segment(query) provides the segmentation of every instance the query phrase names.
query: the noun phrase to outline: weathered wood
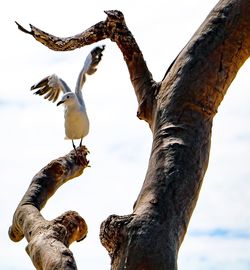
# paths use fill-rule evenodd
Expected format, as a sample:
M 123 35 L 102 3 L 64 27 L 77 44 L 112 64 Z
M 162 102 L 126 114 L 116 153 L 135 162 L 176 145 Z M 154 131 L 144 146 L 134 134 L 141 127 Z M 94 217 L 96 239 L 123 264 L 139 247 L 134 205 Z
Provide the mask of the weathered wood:
M 135 204 L 133 214 L 126 216 L 111 216 L 101 224 L 100 240 L 108 251 L 112 260 L 112 269 L 145 270 L 177 270 L 177 257 L 179 248 L 185 235 L 188 224 L 197 201 L 209 158 L 212 123 L 215 114 L 227 90 L 238 71 L 250 54 L 250 0 L 221 0 L 212 11 L 176 59 L 160 84 L 156 83 L 147 67 L 136 41 L 127 27 L 122 13 L 118 11 L 106 11 L 108 16 L 106 20 L 97 24 L 80 34 L 69 38 L 58 38 L 31 26 L 31 34 L 35 39 L 54 50 L 67 50 L 86 45 L 108 37 L 116 43 L 122 52 L 130 73 L 130 77 L 138 100 L 138 116 L 148 122 L 153 134 L 153 141 L 147 174 L 140 193 Z
M 16 242 L 22 240 L 24 236 L 28 242 L 26 250 L 36 268 L 40 270 L 63 269 L 72 270 L 77 269 L 75 261 L 71 252 L 68 247 L 73 241 L 80 241 L 86 237 L 87 233 L 87 225 L 83 218 L 77 213 L 73 211 L 68 211 L 51 221 L 45 220 L 39 211 L 44 207 L 48 200 L 56 191 L 61 185 L 72 179 L 81 175 L 84 169 L 88 166 L 88 162 L 86 156 L 88 152 L 85 146 L 77 149 L 78 156 L 74 150 L 67 155 L 52 161 L 39 172 L 34 177 L 27 191 L 18 206 L 14 214 L 12 225 L 9 229 L 9 237 Z
M 108 15 L 106 20 L 98 23 L 79 34 L 71 37 L 60 38 L 45 32 L 32 25 L 30 25 L 31 30 L 29 31 L 16 22 L 20 30 L 33 36 L 37 40 L 49 48 L 56 51 L 67 51 L 82 47 L 104 39 L 109 38 L 116 43 L 122 52 L 130 74 L 130 78 L 135 90 L 139 106 L 137 114 L 138 117 L 148 122 L 151 127 L 152 121 L 152 117 L 154 108 L 153 104 L 155 104 L 155 97 L 160 85 L 154 81 L 141 52 L 132 34 L 127 27 L 125 21 L 123 14 L 119 11 L 116 10 L 104 11 Z

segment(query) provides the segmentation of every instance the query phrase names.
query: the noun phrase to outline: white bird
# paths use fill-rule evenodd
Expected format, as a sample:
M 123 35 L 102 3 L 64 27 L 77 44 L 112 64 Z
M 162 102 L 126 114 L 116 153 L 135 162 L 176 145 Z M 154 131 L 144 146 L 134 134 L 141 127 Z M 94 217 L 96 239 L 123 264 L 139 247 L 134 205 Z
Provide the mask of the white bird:
M 89 130 L 89 120 L 87 114 L 85 105 L 81 90 L 83 85 L 86 80 L 86 74 L 91 75 L 96 72 L 97 68 L 96 68 L 102 57 L 102 52 L 105 48 L 105 45 L 94 47 L 88 55 L 84 63 L 84 65 L 78 77 L 75 90 L 75 93 L 73 93 L 65 82 L 55 74 L 46 77 L 38 83 L 32 86 L 30 90 L 37 90 L 33 94 L 40 95 L 45 95 L 44 98 L 50 101 L 54 102 L 58 99 L 60 92 L 64 93 L 61 99 L 56 105 L 64 104 L 65 109 L 64 113 L 65 121 L 65 139 L 72 139 L 72 144 L 76 152 L 74 140 L 80 139 L 80 147 L 82 144 L 82 139 L 88 134 Z

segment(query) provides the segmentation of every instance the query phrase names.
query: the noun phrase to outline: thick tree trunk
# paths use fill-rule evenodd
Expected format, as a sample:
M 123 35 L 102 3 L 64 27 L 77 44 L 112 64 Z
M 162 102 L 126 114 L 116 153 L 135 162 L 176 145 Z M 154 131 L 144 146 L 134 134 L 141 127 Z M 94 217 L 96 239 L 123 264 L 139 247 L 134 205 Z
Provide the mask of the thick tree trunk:
M 80 176 L 85 168 L 89 165 L 86 156 L 88 152 L 85 147 L 78 148 L 78 157 L 73 149 L 68 155 L 52 161 L 38 173 L 34 177 L 28 189 L 17 208 L 14 215 L 12 225 L 9 229 L 9 237 L 16 242 L 22 240 L 24 235 L 28 242 L 26 250 L 37 270 L 65 269 L 70 270 L 77 269 L 75 261 L 72 253 L 68 248 L 71 243 L 75 241 L 80 241 L 86 237 L 87 233 L 87 225 L 82 217 L 77 213 L 73 211 L 69 211 L 49 222 L 43 218 L 40 211 L 45 205 L 47 201 L 56 191 L 64 183 L 73 178 Z
M 117 43 L 123 54 L 139 104 L 138 117 L 148 122 L 153 134 L 153 144 L 147 174 L 132 214 L 127 216 L 110 216 L 101 225 L 100 239 L 112 258 L 112 269 L 177 270 L 177 254 L 187 229 L 188 224 L 197 201 L 202 181 L 208 165 L 212 124 L 213 118 L 230 84 L 245 60 L 249 57 L 250 43 L 250 0 L 222 0 L 215 7 L 170 67 L 161 83 L 156 83 L 148 69 L 138 45 L 127 27 L 122 13 L 118 11 L 107 11 L 107 19 L 97 24 L 78 35 L 67 38 L 58 38 L 31 26 L 31 31 L 27 31 L 19 25 L 20 29 L 32 35 L 35 39 L 54 50 L 71 50 L 107 38 Z

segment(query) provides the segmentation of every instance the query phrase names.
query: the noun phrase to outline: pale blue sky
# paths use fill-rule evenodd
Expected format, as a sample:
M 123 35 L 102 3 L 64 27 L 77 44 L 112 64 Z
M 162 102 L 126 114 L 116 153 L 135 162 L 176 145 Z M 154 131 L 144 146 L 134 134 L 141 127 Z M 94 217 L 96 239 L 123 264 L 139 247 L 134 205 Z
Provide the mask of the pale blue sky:
M 168 1 L 164 0 L 139 2 L 110 0 L 104 1 L 53 1 L 9 0 L 1 10 L 0 20 L 2 40 L 0 54 L 0 62 L 2 73 L 0 93 L 1 136 L 0 173 L 2 181 L 0 200 L 0 216 L 1 220 L 0 235 L 0 269 L 10 270 L 30 270 L 34 268 L 25 250 L 26 240 L 16 243 L 9 241 L 7 233 L 15 208 L 26 190 L 34 174 L 51 160 L 67 153 L 71 150 L 71 141 L 64 141 L 63 110 L 33 94 L 29 90 L 31 86 L 45 76 L 55 73 L 61 77 L 73 88 L 85 57 L 93 45 L 71 52 L 54 52 L 41 45 L 30 36 L 24 34 L 17 30 L 15 20 L 27 28 L 29 23 L 53 34 L 61 36 L 69 36 L 80 32 L 99 21 L 105 19 L 104 9 L 120 9 L 124 13 L 127 24 L 137 40 L 155 80 L 161 80 L 168 66 L 204 20 L 217 1 L 213 0 Z M 107 40 L 100 43 L 107 45 L 97 73 L 89 78 L 84 88 L 84 95 L 91 126 L 90 133 L 84 142 L 90 151 L 91 168 L 87 169 L 82 176 L 64 185 L 49 201 L 42 213 L 49 220 L 68 210 L 78 211 L 86 220 L 89 226 L 89 233 L 85 241 L 70 245 L 79 269 L 109 269 L 110 261 L 106 251 L 99 242 L 99 227 L 102 221 L 112 214 L 122 215 L 131 213 L 133 204 L 140 190 L 146 171 L 151 145 L 151 134 L 146 124 L 136 118 L 137 104 L 122 55 L 115 44 Z M 195 211 L 191 220 L 186 237 L 179 253 L 179 270 L 245 270 L 250 269 L 250 214 L 248 206 L 250 202 L 250 169 L 249 165 L 250 131 L 250 98 L 249 83 L 250 65 L 247 61 L 230 88 L 215 117 L 209 166 Z

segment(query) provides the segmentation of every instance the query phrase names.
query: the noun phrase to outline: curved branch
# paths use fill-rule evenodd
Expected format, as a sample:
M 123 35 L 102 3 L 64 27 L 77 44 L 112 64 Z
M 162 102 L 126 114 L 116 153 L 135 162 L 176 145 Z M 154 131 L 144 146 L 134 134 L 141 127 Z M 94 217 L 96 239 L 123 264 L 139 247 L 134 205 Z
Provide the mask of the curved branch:
M 107 38 L 106 27 L 105 22 L 100 22 L 89 28 L 83 32 L 74 36 L 64 38 L 60 37 L 57 37 L 39 29 L 31 24 L 30 25 L 30 32 L 18 23 L 14 22 L 18 25 L 18 29 L 25 33 L 32 35 L 36 40 L 44 45 L 50 49 L 56 51 L 69 51 L 86 46 Z
M 118 11 L 107 11 L 107 20 L 92 26 L 100 35 L 90 28 L 81 34 L 68 39 L 60 39 L 40 31 L 33 27 L 31 33 L 39 41 L 46 45 L 59 49 L 72 48 L 76 45 L 83 46 L 104 38 L 109 38 L 117 43 L 122 52 L 130 73 L 130 77 L 136 92 L 139 105 L 139 117 L 144 119 L 150 124 L 153 134 L 153 142 L 147 174 L 132 214 L 122 217 L 113 215 L 102 223 L 100 236 L 102 244 L 106 247 L 112 259 L 112 269 L 122 269 L 173 270 L 177 269 L 177 258 L 179 249 L 198 198 L 203 179 L 208 165 L 213 118 L 228 88 L 241 66 L 250 54 L 250 0 L 221 0 L 213 10 L 171 66 L 160 85 L 155 83 L 147 67 L 139 48 L 127 27 L 122 13 Z
M 80 241 L 86 237 L 87 233 L 87 225 L 83 218 L 77 213 L 73 211 L 68 211 L 51 221 L 45 220 L 41 214 L 40 211 L 45 205 L 48 200 L 56 191 L 61 185 L 73 178 L 80 176 L 85 168 L 89 165 L 86 156 L 89 151 L 83 146 L 77 149 L 78 156 L 74 150 L 67 155 L 52 161 L 39 172 L 34 177 L 27 191 L 18 206 L 14 214 L 12 225 L 9 229 L 9 235 L 10 239 L 16 242 L 22 240 L 24 236 L 28 242 L 26 249 L 36 269 L 69 269 L 67 270 L 77 269 L 72 253 L 68 248 L 71 243 L 75 241 Z
M 35 39 L 49 48 L 56 51 L 64 51 L 73 50 L 96 42 L 108 38 L 116 43 L 120 49 L 126 62 L 130 74 L 130 78 L 136 94 L 138 102 L 138 109 L 137 116 L 142 119 L 148 122 L 151 128 L 155 107 L 155 97 L 159 91 L 160 84 L 155 82 L 148 68 L 141 52 L 132 34 L 127 27 L 123 14 L 119 11 L 115 10 L 105 11 L 107 15 L 107 19 L 98 23 L 79 34 L 70 37 L 64 38 L 57 37 L 41 30 L 30 24 L 31 31 L 29 31 L 16 22 L 20 30 L 33 36 Z
M 221 0 L 212 11 L 173 63 L 164 78 L 157 96 L 157 104 L 153 121 L 153 143 L 146 177 L 139 195 L 135 204 L 132 218 L 128 216 L 121 221 L 121 217 L 112 216 L 102 223 L 100 239 L 112 258 L 112 269 L 119 269 L 176 270 L 178 252 L 197 201 L 204 176 L 208 165 L 213 118 L 227 90 L 240 68 L 250 55 L 250 0 Z

